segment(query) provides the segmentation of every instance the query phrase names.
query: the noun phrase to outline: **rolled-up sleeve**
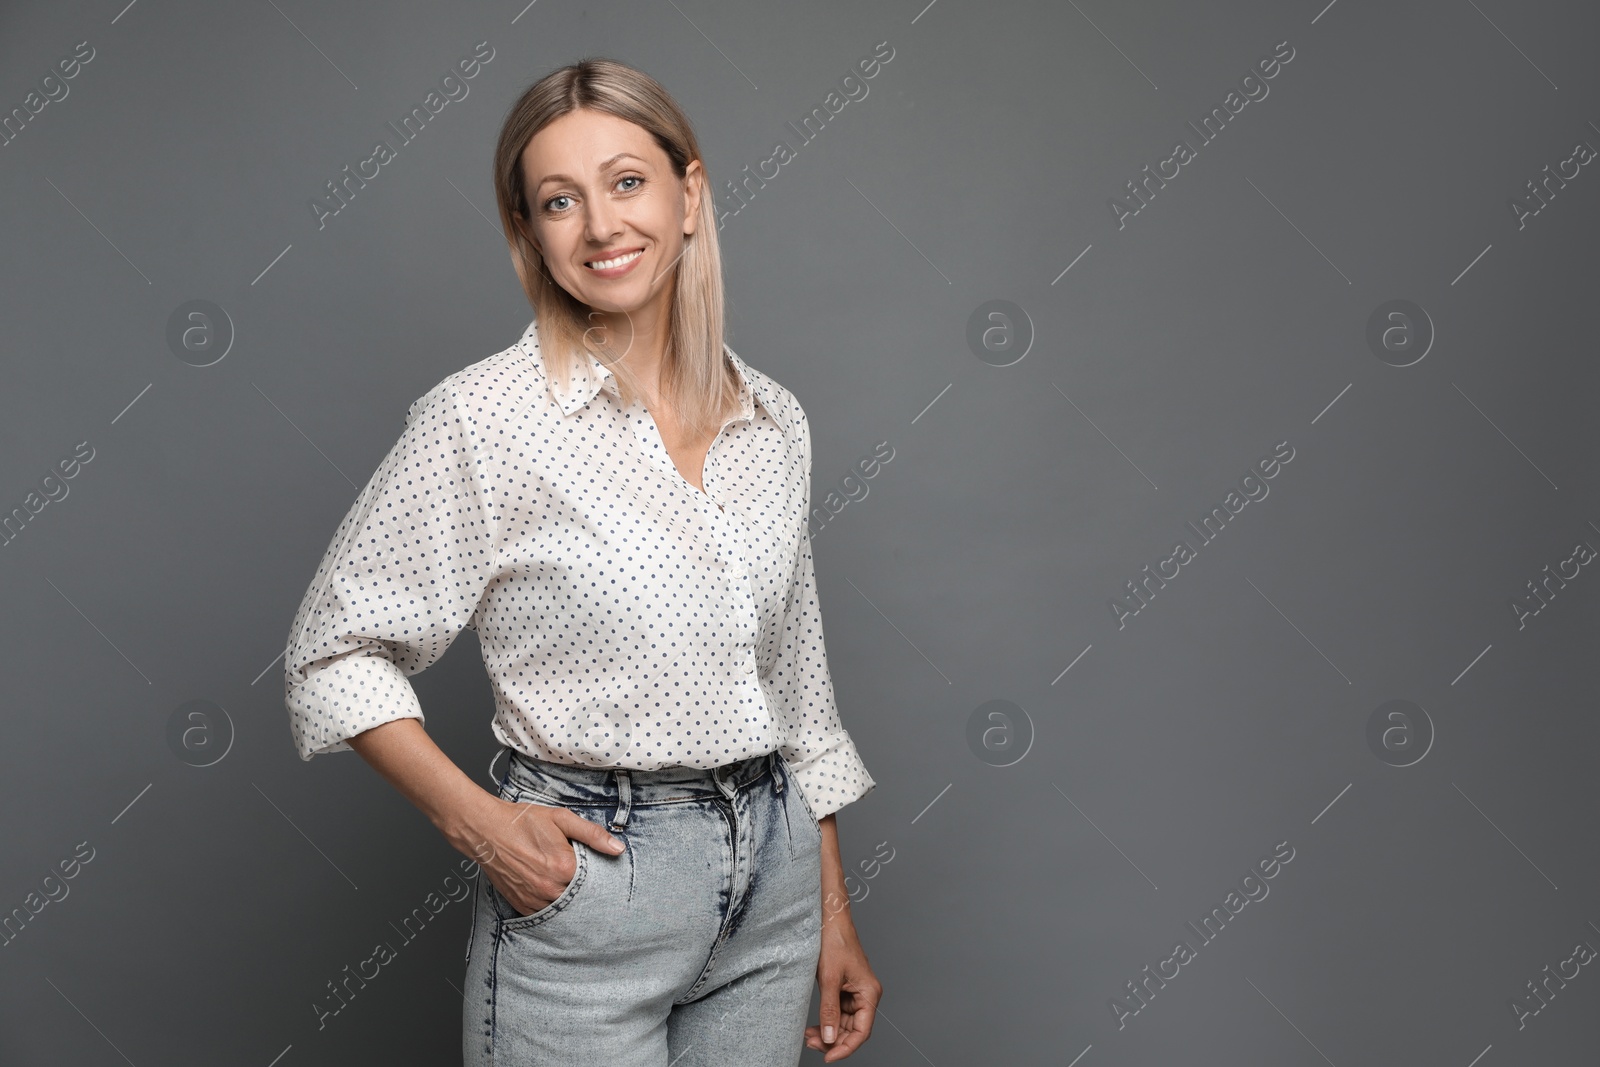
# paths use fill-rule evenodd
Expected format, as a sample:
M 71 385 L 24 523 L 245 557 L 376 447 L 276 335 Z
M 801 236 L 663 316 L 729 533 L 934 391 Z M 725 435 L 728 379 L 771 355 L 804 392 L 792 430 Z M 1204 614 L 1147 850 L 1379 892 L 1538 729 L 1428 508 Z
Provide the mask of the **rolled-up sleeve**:
M 867 794 L 876 787 L 839 715 L 827 657 L 815 578 L 813 553 L 807 532 L 811 497 L 811 440 L 809 424 L 795 404 L 803 444 L 805 509 L 798 551 L 788 591 L 777 660 L 770 674 L 780 695 L 777 711 L 784 738 L 779 752 L 789 764 L 813 814 L 819 820 Z
M 389 721 L 425 717 L 408 678 L 432 665 L 469 624 L 494 571 L 496 536 L 484 477 L 468 420 L 463 417 L 453 385 L 448 378 L 412 404 L 402 432 L 340 524 L 296 613 L 284 658 L 285 696 L 294 743 L 303 761 L 317 754 L 350 750 L 348 738 Z

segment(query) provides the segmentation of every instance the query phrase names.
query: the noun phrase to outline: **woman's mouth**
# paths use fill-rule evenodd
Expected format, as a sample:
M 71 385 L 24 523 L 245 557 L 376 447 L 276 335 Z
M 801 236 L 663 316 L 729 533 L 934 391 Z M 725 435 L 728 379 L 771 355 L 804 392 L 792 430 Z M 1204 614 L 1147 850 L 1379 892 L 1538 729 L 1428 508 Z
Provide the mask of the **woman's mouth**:
M 584 266 L 592 273 L 603 278 L 618 278 L 629 272 L 642 256 L 644 249 L 636 249 L 609 258 L 587 261 Z

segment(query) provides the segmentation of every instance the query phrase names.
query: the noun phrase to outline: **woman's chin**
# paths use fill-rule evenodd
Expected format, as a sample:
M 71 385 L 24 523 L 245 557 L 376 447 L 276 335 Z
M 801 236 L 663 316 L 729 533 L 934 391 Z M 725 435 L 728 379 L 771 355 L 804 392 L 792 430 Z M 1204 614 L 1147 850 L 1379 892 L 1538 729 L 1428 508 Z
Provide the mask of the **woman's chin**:
M 631 318 L 646 308 L 658 298 L 656 294 L 643 291 L 636 293 L 619 293 L 595 292 L 591 289 L 579 295 L 579 299 L 590 311 Z

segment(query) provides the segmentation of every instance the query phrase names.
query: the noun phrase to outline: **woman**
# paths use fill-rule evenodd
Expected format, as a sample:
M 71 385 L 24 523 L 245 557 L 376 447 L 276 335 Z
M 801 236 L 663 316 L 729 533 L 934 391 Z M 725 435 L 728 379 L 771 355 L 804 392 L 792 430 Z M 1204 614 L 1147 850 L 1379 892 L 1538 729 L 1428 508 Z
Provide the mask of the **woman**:
M 797 1064 L 803 1043 L 834 1063 L 868 1038 L 881 990 L 851 923 L 834 813 L 875 787 L 834 707 L 807 537 L 812 446 L 806 415 L 792 394 L 726 348 L 716 219 L 704 165 L 689 122 L 658 82 L 625 65 L 593 58 L 545 76 L 509 109 L 495 154 L 495 187 L 514 265 L 537 316 L 516 345 L 451 374 L 411 405 L 404 431 L 342 522 L 298 611 L 286 657 L 286 699 L 300 756 L 353 749 L 429 817 L 450 843 L 478 863 L 462 1036 L 466 1064 Z M 409 676 L 431 666 L 465 627 L 477 631 L 495 698 L 494 735 L 510 753 L 493 794 L 474 783 L 429 739 Z M 818 1025 L 805 1025 L 814 976 L 822 991 Z

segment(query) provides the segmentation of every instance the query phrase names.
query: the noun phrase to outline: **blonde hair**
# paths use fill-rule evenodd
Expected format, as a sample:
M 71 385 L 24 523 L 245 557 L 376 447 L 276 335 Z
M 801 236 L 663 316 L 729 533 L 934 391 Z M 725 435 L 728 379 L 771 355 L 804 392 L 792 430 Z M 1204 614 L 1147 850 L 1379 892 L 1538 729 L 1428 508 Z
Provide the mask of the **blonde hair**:
M 586 349 L 613 371 L 624 405 L 642 394 L 639 380 L 589 320 L 593 310 L 555 283 L 541 256 L 515 221 L 518 214 L 528 224 L 533 218 L 520 161 L 528 142 L 550 122 L 575 110 L 587 109 L 616 116 L 645 129 L 666 154 L 680 182 L 690 162 L 703 159 L 689 120 L 665 89 L 648 74 L 607 58 L 587 58 L 546 75 L 525 91 L 506 113 L 494 153 L 494 186 L 503 229 L 508 238 L 513 264 L 536 316 L 541 354 L 550 373 L 565 377 Z M 684 251 L 675 265 L 668 334 L 660 375 L 660 395 L 685 426 L 700 434 L 715 431 L 738 404 L 738 384 L 724 356 L 724 295 L 714 201 L 708 172 L 704 174 L 695 233 L 686 237 Z

